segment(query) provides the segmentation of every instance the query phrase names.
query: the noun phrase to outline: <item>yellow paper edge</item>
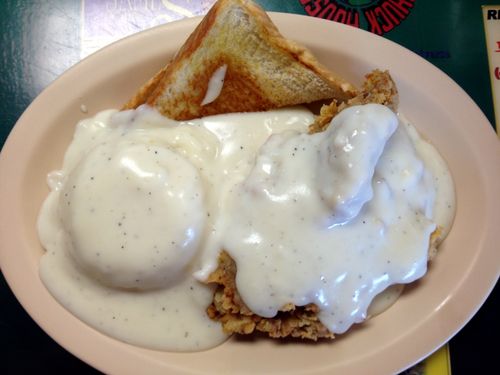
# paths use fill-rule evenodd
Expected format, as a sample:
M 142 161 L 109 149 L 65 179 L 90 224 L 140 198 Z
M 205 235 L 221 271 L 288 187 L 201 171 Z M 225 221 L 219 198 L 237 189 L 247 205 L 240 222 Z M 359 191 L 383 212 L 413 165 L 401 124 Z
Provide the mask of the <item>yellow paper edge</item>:
M 433 354 L 425 360 L 425 368 L 424 375 L 451 375 L 451 368 L 449 352 L 448 344 L 446 344 Z

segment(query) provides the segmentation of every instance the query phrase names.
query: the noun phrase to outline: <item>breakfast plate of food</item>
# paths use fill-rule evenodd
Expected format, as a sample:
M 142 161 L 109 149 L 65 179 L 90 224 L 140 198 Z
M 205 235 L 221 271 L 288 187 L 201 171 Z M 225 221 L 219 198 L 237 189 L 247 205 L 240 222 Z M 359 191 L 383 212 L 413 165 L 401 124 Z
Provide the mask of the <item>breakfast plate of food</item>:
M 463 90 L 437 68 L 395 43 L 353 27 L 303 16 L 265 12 L 249 0 L 219 0 L 205 17 L 185 20 L 148 30 L 110 45 L 71 68 L 45 90 L 22 115 L 5 144 L 0 160 L 0 264 L 11 289 L 31 317 L 59 344 L 89 364 L 106 373 L 308 373 L 396 373 L 424 358 L 452 337 L 477 312 L 498 279 L 499 261 L 495 246 L 500 239 L 488 224 L 500 221 L 498 202 L 500 150 L 490 123 Z

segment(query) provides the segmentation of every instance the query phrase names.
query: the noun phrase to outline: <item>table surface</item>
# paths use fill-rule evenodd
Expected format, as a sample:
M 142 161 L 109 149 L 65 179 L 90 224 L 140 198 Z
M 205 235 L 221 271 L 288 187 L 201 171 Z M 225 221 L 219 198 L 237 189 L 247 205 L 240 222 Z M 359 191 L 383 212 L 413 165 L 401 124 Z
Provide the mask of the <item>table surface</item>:
M 51 82 L 80 59 L 100 46 L 120 37 L 150 26 L 152 13 L 156 24 L 205 13 L 214 0 L 173 0 L 124 1 L 120 0 L 52 0 L 43 1 L 3 0 L 0 4 L 0 146 L 4 143 L 15 122 L 33 99 Z M 391 19 L 379 14 L 377 23 L 372 16 L 376 7 L 382 8 L 383 0 L 333 0 L 320 2 L 308 0 L 257 0 L 267 10 L 302 14 L 323 13 L 323 17 L 335 18 L 339 8 L 359 14 L 359 27 L 378 33 L 416 52 L 445 72 L 465 90 L 494 125 L 494 114 L 488 63 L 484 34 L 481 5 L 495 4 L 495 1 L 457 0 L 400 0 L 391 2 L 402 4 L 408 12 L 394 12 Z M 0 373 L 66 372 L 87 374 L 97 372 L 64 350 L 40 329 L 18 303 L 1 274 L 0 277 Z M 449 343 L 453 374 L 468 374 L 497 365 L 495 343 L 499 333 L 498 314 L 498 285 L 476 315 Z M 117 32 L 115 19 L 131 14 L 136 18 L 121 24 L 123 28 Z M 315 12 L 316 3 L 323 9 Z

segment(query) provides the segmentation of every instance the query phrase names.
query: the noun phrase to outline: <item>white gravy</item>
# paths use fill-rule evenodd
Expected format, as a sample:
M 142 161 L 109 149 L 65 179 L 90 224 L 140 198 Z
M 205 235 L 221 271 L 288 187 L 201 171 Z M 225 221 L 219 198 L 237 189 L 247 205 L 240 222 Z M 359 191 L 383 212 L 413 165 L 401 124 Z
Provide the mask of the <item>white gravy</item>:
M 433 146 L 422 140 L 412 126 L 382 105 L 364 105 L 343 110 L 324 133 L 307 135 L 308 126 L 315 119 L 309 111 L 298 107 L 259 113 L 218 115 L 181 123 L 163 117 L 147 106 L 121 113 L 110 109 L 79 123 L 61 169 L 48 175 L 50 193 L 43 206 L 38 221 L 39 237 L 46 251 L 40 266 L 41 279 L 57 300 L 78 317 L 100 331 L 126 342 L 159 350 L 196 351 L 215 346 L 227 339 L 218 323 L 209 320 L 204 311 L 211 301 L 213 289 L 201 282 L 216 268 L 218 251 L 225 248 L 237 263 L 237 287 L 246 304 L 257 314 L 271 318 L 285 303 L 315 303 L 321 308 L 320 319 L 332 332 L 343 333 L 352 325 L 387 308 L 400 294 L 402 286 L 391 286 L 384 296 L 379 294 L 391 285 L 409 283 L 425 274 L 430 235 L 439 225 L 446 234 L 454 215 L 454 188 L 446 165 Z M 377 294 L 377 303 L 366 311 Z

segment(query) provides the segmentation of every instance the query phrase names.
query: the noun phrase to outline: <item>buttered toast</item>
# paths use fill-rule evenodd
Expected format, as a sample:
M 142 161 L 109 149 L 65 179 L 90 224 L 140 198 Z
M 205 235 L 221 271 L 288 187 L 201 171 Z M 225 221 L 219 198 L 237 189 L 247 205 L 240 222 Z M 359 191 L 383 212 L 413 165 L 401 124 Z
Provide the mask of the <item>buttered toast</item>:
M 145 103 L 154 107 L 165 116 L 177 120 L 185 120 L 223 113 L 259 111 L 299 104 L 303 104 L 325 99 L 335 99 L 340 103 L 355 96 L 357 92 L 353 85 L 324 68 L 307 49 L 284 38 L 263 10 L 251 1 L 243 0 L 219 0 L 212 8 L 176 55 L 173 60 L 142 87 L 123 109 L 131 109 Z

